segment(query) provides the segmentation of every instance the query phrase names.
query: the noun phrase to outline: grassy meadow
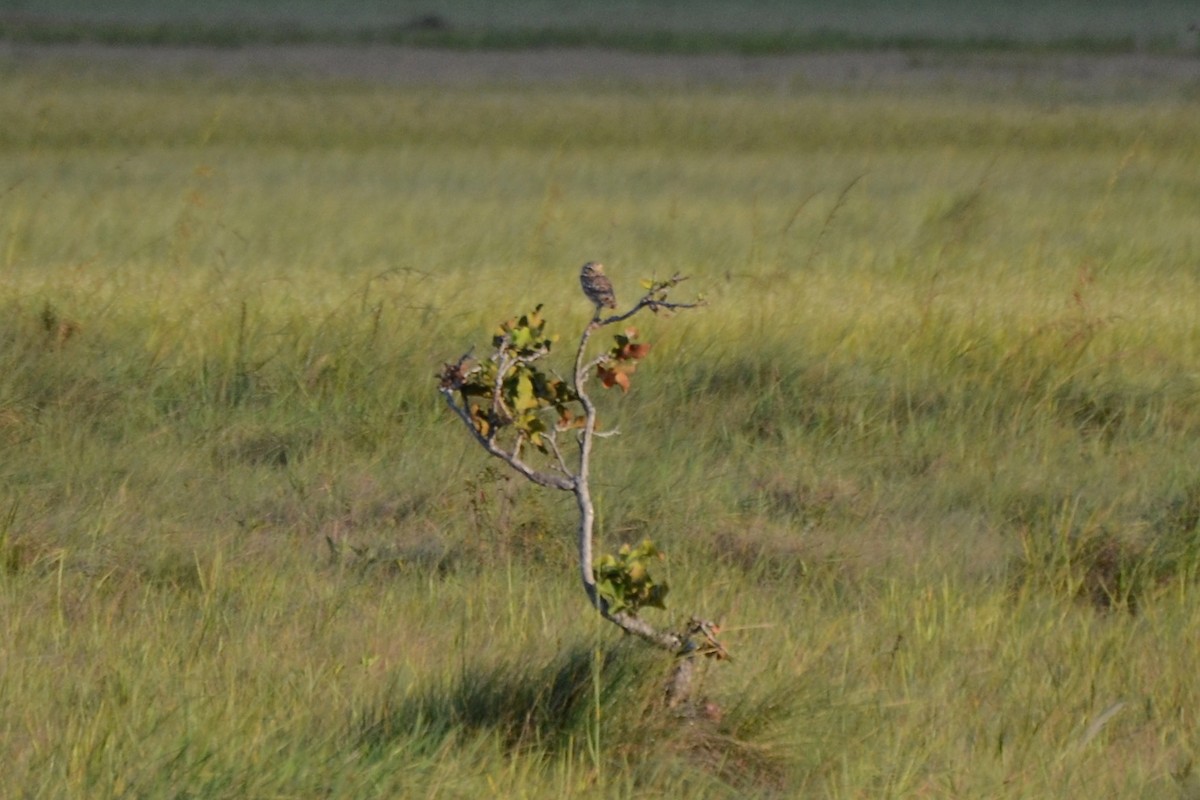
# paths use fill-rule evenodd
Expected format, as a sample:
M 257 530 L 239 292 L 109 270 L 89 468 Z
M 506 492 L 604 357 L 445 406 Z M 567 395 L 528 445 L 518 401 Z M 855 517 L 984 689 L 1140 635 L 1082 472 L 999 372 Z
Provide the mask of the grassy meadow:
M 0 65 L 0 741 L 6 797 L 499 797 L 1200 798 L 1200 692 L 1194 659 L 1200 619 L 1200 124 L 1194 83 L 1069 95 L 1053 86 L 889 88 L 612 85 L 447 87 L 116 72 L 10 58 Z M 685 272 L 706 308 L 639 324 L 653 348 L 628 396 L 603 395 L 602 418 L 622 435 L 602 441 L 594 466 L 603 550 L 650 535 L 668 551 L 669 612 L 645 611 L 667 625 L 693 612 L 721 619 L 734 662 L 711 665 L 704 686 L 719 719 L 676 721 L 657 712 L 667 665 L 594 617 L 576 580 L 571 499 L 512 482 L 469 441 L 434 390 L 440 364 L 486 342 L 495 323 L 540 301 L 566 344 L 590 315 L 576 276 L 586 259 L 601 259 L 625 300 L 644 276 Z

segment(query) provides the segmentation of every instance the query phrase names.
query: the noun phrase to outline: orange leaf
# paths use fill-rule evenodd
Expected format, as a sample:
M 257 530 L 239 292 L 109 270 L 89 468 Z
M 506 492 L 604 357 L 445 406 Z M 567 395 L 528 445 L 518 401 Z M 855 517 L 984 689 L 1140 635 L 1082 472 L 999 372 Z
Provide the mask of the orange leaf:
M 624 393 L 629 389 L 630 381 L 625 368 L 597 366 L 597 374 L 605 388 L 611 388 L 615 385 L 620 387 Z
M 649 352 L 651 345 L 648 343 L 641 343 L 635 344 L 631 343 L 626 347 L 627 357 L 635 360 L 644 358 Z
M 556 427 L 560 430 L 568 430 L 574 428 L 580 428 L 584 427 L 586 421 L 584 416 L 576 416 L 568 409 L 564 408 L 558 420 Z

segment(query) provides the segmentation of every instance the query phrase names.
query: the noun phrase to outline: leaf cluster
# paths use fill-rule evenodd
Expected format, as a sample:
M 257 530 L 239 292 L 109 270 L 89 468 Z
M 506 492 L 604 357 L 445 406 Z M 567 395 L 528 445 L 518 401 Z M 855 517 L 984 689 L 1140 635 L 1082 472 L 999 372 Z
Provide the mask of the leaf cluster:
M 558 431 L 583 428 L 585 420 L 579 397 L 571 383 L 537 363 L 550 354 L 557 337 L 546 334 L 546 322 L 540 303 L 534 310 L 501 323 L 492 336 L 493 354 L 485 361 L 473 363 L 468 354 L 455 363 L 446 364 L 439 376 L 441 389 L 458 393 L 464 410 L 476 432 L 485 439 L 494 440 L 503 429 L 512 428 L 520 442 L 527 442 L 543 453 L 548 452 L 548 438 Z M 626 393 L 638 362 L 649 353 L 651 344 L 637 341 L 638 329 L 630 327 L 615 335 L 612 347 L 593 361 L 597 376 L 605 388 L 618 387 Z
M 544 305 L 538 304 L 532 312 L 501 322 L 493 336 L 492 345 L 497 350 L 510 350 L 523 358 L 549 352 L 555 338 L 545 335 L 546 320 L 541 312 Z
M 492 439 L 504 428 L 512 427 L 520 438 L 546 453 L 546 435 L 550 427 L 543 413 L 552 408 L 558 417 L 554 425 L 558 430 L 580 426 L 581 420 L 571 406 L 579 400 L 568 382 L 538 366 L 536 362 L 550 354 L 555 338 L 545 333 L 546 321 L 539 305 L 532 311 L 499 324 L 492 338 L 494 352 L 487 361 L 468 367 L 466 357 L 456 364 L 447 364 L 441 376 L 442 389 L 456 389 L 475 429 L 483 438 Z
M 669 589 L 665 582 L 655 580 L 650 569 L 653 562 L 665 560 L 665 555 L 649 538 L 634 546 L 624 543 L 616 555 L 608 554 L 599 558 L 593 570 L 597 588 L 608 604 L 610 613 L 624 612 L 635 616 L 641 607 L 665 608 L 665 597 Z
M 636 370 L 637 362 L 648 354 L 651 344 L 635 342 L 638 332 L 636 328 L 630 327 L 622 334 L 614 335 L 615 344 L 597 366 L 597 377 L 605 388 L 620 387 L 623 393 L 630 389 L 630 375 Z

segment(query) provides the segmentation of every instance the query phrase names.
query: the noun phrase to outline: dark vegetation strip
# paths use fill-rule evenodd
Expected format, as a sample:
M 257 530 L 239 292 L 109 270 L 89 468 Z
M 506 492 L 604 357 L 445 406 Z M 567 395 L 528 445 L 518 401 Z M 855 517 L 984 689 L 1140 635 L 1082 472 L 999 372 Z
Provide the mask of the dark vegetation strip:
M 389 25 L 339 29 L 284 23 L 169 21 L 149 23 L 125 22 L 97 22 L 29 17 L 0 18 L 0 41 L 31 44 L 79 44 L 218 47 L 231 48 L 254 45 L 303 45 L 308 44 L 385 45 L 468 50 L 512 51 L 533 49 L 590 47 L 644 53 L 681 54 L 730 53 L 745 55 L 774 55 L 815 52 L 900 50 L 905 51 L 1061 53 L 1117 54 L 1141 52 L 1168 53 L 1181 51 L 1180 43 L 1172 37 L 1141 39 L 1132 35 L 1110 36 L 1070 35 L 1037 41 L 1007 36 L 944 37 L 912 34 L 877 36 L 830 29 L 805 30 L 709 32 L 606 30 L 591 28 L 558 28 L 494 29 L 455 27 L 441 17 L 431 16 Z

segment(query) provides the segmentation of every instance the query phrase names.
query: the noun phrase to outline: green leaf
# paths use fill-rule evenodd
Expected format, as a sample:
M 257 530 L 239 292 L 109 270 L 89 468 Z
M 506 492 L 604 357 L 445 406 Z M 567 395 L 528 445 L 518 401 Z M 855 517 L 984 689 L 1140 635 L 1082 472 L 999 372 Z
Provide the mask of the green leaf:
M 514 408 L 519 411 L 525 411 L 539 407 L 539 402 L 534 391 L 534 385 L 527 371 L 523 371 L 517 378 L 516 391 L 516 398 L 514 404 Z
M 655 581 L 651 572 L 651 562 L 662 558 L 663 554 L 648 537 L 635 546 L 625 543 L 619 549 L 616 555 L 607 554 L 598 558 L 593 569 L 599 591 L 610 601 L 610 609 L 614 611 L 623 610 L 635 616 L 641 607 L 665 608 L 665 598 L 668 591 L 667 584 Z
M 512 347 L 517 350 L 530 350 L 534 343 L 534 335 L 531 329 L 526 325 L 522 325 L 513 329 L 510 335 Z

